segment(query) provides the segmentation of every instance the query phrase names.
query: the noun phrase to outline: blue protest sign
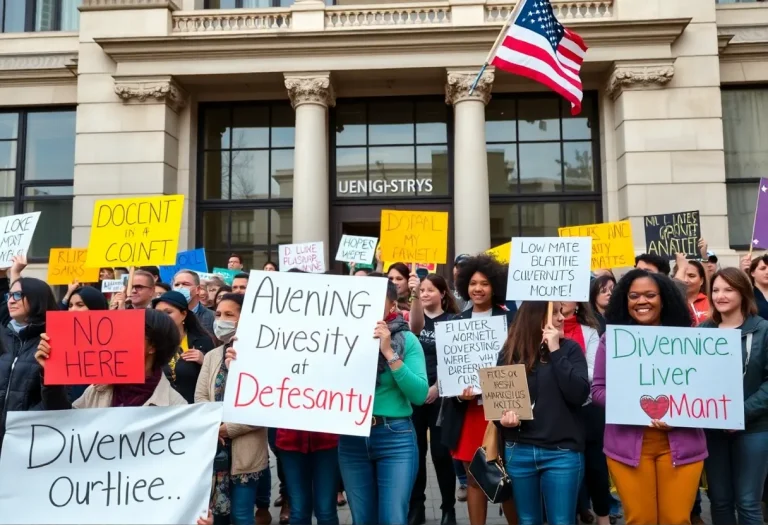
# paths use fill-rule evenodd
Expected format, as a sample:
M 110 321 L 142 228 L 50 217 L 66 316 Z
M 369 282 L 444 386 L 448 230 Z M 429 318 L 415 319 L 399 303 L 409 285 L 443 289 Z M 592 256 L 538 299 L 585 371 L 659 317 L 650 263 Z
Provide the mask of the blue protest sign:
M 207 272 L 208 270 L 205 253 L 205 249 L 201 248 L 200 249 L 190 250 L 178 253 L 176 259 L 176 264 L 172 266 L 159 266 L 161 280 L 166 283 L 171 284 L 174 276 L 178 271 L 184 269 L 202 272 Z

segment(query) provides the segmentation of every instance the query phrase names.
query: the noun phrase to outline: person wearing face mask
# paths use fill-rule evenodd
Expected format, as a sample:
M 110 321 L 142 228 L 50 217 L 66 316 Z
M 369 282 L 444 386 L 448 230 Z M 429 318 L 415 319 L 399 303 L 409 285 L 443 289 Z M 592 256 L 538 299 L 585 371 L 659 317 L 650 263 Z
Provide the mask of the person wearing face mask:
M 268 455 L 267 432 L 265 428 L 222 422 L 219 431 L 220 441 L 219 454 L 225 454 L 228 459 L 229 467 L 221 471 L 214 472 L 214 487 L 211 504 L 215 524 L 254 525 L 254 507 L 257 485 L 260 474 L 268 465 Z M 214 402 L 222 402 L 227 384 L 229 361 L 225 360 L 225 355 L 231 348 L 241 314 L 244 296 L 228 292 L 221 299 L 215 312 L 214 331 L 217 338 L 225 344 L 206 353 L 194 393 L 194 403 Z
M 189 310 L 193 312 L 204 329 L 211 333 L 213 332 L 214 313 L 203 305 L 201 301 L 201 282 L 198 274 L 190 270 L 181 270 L 174 275 L 173 284 L 173 289 L 183 294 L 187 301 L 189 306 Z

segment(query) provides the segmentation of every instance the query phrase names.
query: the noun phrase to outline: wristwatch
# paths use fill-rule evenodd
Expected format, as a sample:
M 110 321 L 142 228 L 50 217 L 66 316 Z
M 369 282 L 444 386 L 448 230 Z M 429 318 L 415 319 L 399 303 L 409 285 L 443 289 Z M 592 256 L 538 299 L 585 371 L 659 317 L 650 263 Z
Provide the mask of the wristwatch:
M 392 358 L 388 360 L 387 361 L 387 365 L 391 366 L 392 365 L 398 361 L 402 360 L 401 359 L 400 355 L 396 352 L 394 352 Z

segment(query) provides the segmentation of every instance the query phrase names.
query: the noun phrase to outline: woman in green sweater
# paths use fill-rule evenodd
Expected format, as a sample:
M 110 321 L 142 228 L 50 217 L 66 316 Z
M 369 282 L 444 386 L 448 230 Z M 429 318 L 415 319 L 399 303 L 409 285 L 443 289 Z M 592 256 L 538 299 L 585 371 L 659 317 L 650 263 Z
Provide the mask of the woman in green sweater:
M 340 436 L 338 448 L 339 462 L 354 525 L 386 525 L 406 523 L 411 492 L 418 470 L 418 451 L 416 437 L 411 419 L 412 405 L 422 405 L 427 398 L 428 386 L 424 354 L 417 337 L 409 331 L 407 324 L 397 310 L 397 288 L 389 281 L 383 320 L 377 323 L 373 336 L 381 341 L 370 437 Z

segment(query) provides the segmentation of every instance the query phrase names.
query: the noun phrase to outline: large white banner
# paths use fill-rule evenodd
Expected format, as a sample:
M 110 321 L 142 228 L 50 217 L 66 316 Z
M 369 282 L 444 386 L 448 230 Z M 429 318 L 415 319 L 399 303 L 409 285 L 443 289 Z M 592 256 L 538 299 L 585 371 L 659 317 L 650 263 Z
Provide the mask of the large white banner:
M 375 325 L 384 315 L 387 280 L 383 278 L 252 271 L 246 293 L 235 346 L 239 354 L 230 369 L 224 404 L 224 421 L 261 426 L 364 436 L 369 436 L 380 342 L 373 337 Z
M 32 240 L 41 212 L 32 212 L 29 213 L 4 217 L 0 218 L 0 269 L 12 267 L 12 257 L 26 255 Z
M 435 332 L 437 355 L 438 388 L 440 397 L 450 397 L 459 396 L 467 387 L 472 386 L 476 394 L 481 394 L 480 381 L 477 371 L 481 368 L 496 367 L 499 353 L 507 337 L 506 315 L 480 318 L 456 320 L 436 323 Z
M 736 329 L 713 329 L 634 326 L 608 326 L 606 334 L 606 423 L 647 426 L 654 419 L 662 421 L 673 427 L 684 427 L 722 429 L 744 429 L 744 418 L 741 332 Z
M 212 484 L 212 471 L 222 413 L 221 402 L 174 407 L 149 407 L 9 412 L 0 461 L 0 524 L 138 525 L 142 524 L 191 525 L 207 513 Z

